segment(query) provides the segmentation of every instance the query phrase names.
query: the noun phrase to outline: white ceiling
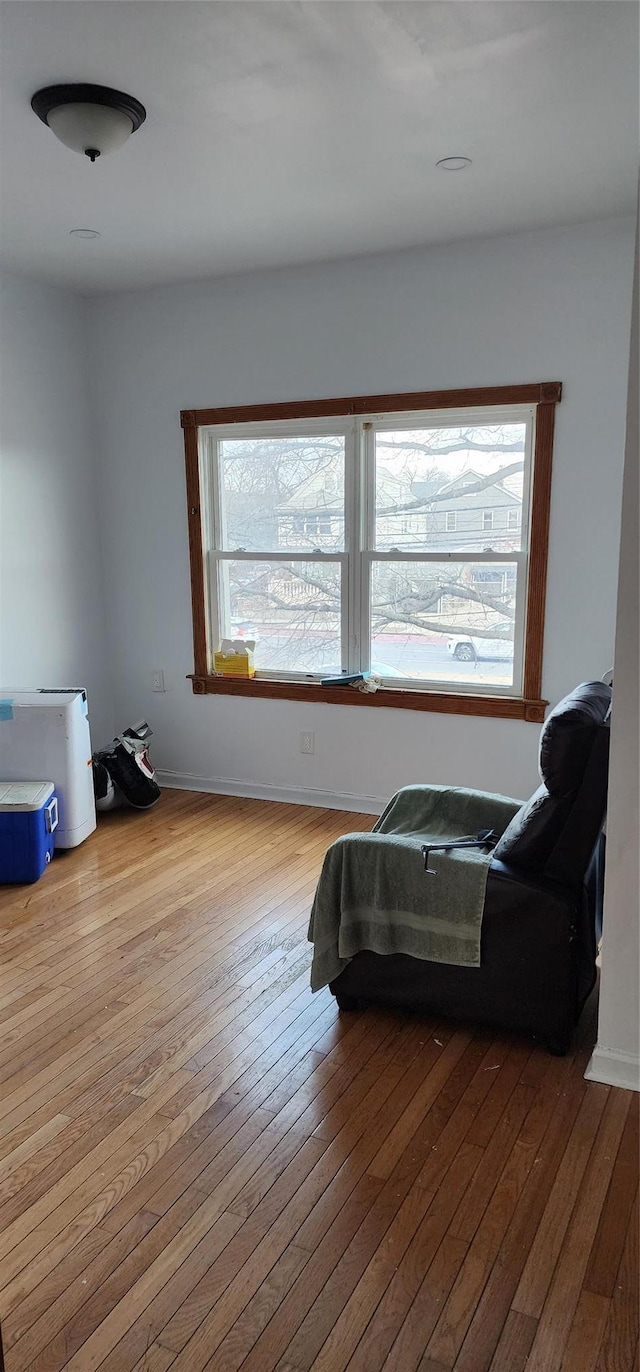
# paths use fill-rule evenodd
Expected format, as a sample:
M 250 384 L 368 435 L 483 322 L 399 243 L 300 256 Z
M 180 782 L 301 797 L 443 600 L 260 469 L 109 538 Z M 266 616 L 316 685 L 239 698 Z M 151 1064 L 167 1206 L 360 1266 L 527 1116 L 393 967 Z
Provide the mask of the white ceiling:
M 1 5 L 1 256 L 9 267 L 90 293 L 298 262 L 307 262 L 633 212 L 638 160 L 638 5 L 631 0 L 447 0 L 443 3 L 358 0 L 121 0 L 12 0 Z M 30 97 L 38 87 L 64 81 L 87 81 L 114 86 L 138 97 L 147 106 L 147 121 L 124 148 L 94 165 L 62 146 L 30 110 Z M 455 153 L 472 157 L 474 166 L 460 174 L 435 170 L 436 160 Z M 68 236 L 72 227 L 95 227 L 103 237 L 90 243 Z

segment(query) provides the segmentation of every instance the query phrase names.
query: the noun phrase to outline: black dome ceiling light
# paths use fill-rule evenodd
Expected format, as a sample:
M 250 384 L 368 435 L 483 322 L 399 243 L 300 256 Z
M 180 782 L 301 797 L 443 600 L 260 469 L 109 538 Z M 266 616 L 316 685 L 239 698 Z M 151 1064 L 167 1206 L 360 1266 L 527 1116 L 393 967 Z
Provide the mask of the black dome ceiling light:
M 114 151 L 125 143 L 128 137 L 140 127 L 146 118 L 146 109 L 136 98 L 108 87 L 84 83 L 51 85 L 38 91 L 32 96 L 31 107 L 38 116 L 66 146 L 87 156 L 93 164 L 98 157 Z

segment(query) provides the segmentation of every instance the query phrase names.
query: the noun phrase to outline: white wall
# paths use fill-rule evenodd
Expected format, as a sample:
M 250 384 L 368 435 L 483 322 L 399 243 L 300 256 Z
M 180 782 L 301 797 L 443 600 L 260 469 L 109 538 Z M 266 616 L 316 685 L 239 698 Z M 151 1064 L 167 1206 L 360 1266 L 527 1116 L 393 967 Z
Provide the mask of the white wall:
M 558 409 L 543 693 L 553 702 L 581 679 L 599 676 L 612 665 L 624 435 L 633 242 L 631 221 L 583 226 L 104 298 L 89 303 L 108 591 L 118 719 L 147 714 L 156 732 L 155 764 L 195 786 L 252 793 L 344 798 L 356 808 L 373 808 L 400 785 L 418 780 L 483 786 L 519 796 L 529 794 L 536 781 L 537 725 L 386 710 L 192 696 L 186 674 L 193 669 L 182 440 L 179 409 L 350 394 L 561 379 L 565 395 Z M 315 730 L 316 756 L 299 755 L 299 731 Z M 151 694 L 152 669 L 164 668 L 167 694 Z
M 636 252 L 636 271 L 630 364 L 626 452 L 624 472 L 620 568 L 616 634 L 609 799 L 602 968 L 599 1007 L 598 1041 L 586 1076 L 590 1078 L 640 1090 L 640 1033 L 639 988 L 640 955 L 639 864 L 639 787 L 638 764 L 640 756 L 639 635 L 639 571 L 638 531 L 640 507 L 639 498 L 640 397 L 639 390 L 640 362 L 638 332 L 638 261 Z
M 4 687 L 25 688 L 52 685 L 85 685 L 88 689 L 93 738 L 99 743 L 109 738 L 113 730 L 111 688 L 106 639 L 93 439 L 89 419 L 84 302 L 69 293 L 8 275 L 2 279 L 0 350 L 0 681 Z

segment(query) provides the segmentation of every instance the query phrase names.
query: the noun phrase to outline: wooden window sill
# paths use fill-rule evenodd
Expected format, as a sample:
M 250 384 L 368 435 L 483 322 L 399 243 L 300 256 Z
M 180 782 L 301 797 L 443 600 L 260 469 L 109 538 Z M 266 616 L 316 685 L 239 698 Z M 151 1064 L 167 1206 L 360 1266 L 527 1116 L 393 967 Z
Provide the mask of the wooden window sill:
M 348 686 L 326 687 L 314 682 L 298 682 L 226 677 L 218 675 L 194 675 L 190 676 L 193 693 L 197 695 L 219 694 L 266 699 L 286 699 L 309 703 L 323 703 L 367 707 L 410 709 L 429 712 L 521 720 L 542 724 L 548 702 L 542 699 L 530 699 L 496 696 L 383 688 L 374 693 L 366 693 Z

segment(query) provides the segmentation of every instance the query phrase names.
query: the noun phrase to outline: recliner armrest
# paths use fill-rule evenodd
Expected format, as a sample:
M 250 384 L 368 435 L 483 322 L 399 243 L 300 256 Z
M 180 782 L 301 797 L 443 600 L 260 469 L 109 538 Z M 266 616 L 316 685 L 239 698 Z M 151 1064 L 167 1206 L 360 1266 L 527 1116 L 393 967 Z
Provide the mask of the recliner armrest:
M 517 887 L 544 897 L 566 910 L 568 908 L 576 908 L 580 895 L 572 888 L 552 880 L 541 874 L 503 862 L 492 856 L 489 870 L 490 878 L 498 883 Z

